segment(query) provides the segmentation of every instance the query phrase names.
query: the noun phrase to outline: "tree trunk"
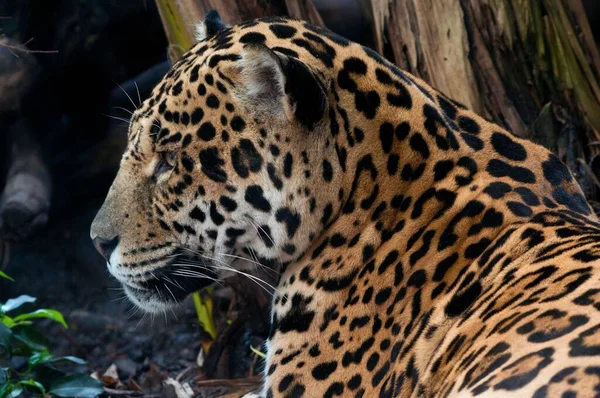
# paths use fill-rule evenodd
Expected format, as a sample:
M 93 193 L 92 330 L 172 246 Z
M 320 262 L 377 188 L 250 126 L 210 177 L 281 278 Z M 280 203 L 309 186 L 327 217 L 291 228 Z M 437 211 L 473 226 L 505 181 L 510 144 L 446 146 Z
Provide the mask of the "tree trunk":
M 377 50 L 402 68 L 422 78 L 447 95 L 461 102 L 478 113 L 502 125 L 517 135 L 537 141 L 557 153 L 566 164 L 573 170 L 589 199 L 596 199 L 597 177 L 592 171 L 599 153 L 600 127 L 600 58 L 581 0 L 365 0 L 372 11 Z

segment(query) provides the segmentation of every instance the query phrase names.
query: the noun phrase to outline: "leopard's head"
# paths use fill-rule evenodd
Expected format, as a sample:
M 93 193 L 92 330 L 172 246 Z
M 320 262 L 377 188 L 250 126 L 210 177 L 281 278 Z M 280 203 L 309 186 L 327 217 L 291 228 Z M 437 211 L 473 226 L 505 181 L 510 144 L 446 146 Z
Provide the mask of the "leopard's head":
M 248 26 L 225 27 L 216 14 L 210 13 L 198 31 L 205 36 L 173 68 L 131 118 L 127 146 L 117 175 L 91 227 L 91 237 L 96 248 L 106 259 L 110 273 L 123 284 L 126 293 L 135 304 L 150 312 L 160 312 L 193 292 L 230 272 L 251 269 L 258 265 L 277 266 L 298 258 L 321 231 L 328 218 L 339 209 L 339 190 L 341 173 L 328 116 L 329 105 L 328 82 L 310 65 L 284 51 L 268 22 Z M 259 43 L 246 40 L 252 35 L 266 38 Z M 297 21 L 281 20 L 293 29 Z

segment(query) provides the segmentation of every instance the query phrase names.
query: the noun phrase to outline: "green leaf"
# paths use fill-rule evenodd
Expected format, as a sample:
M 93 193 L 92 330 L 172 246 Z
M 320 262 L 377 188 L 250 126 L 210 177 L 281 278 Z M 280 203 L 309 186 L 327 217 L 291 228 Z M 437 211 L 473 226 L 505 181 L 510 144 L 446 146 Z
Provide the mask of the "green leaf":
M 0 322 L 0 357 L 2 357 L 4 353 L 8 353 L 10 356 L 13 334 L 12 330 L 7 327 Z
M 12 388 L 12 384 L 8 383 L 4 383 L 6 384 L 0 384 L 0 398 L 6 398 L 8 393 Z
M 46 391 L 43 385 L 40 383 L 32 379 L 28 379 L 30 380 L 22 381 L 19 384 L 23 386 L 28 386 L 33 387 L 40 391 L 44 395 Z
M 9 299 L 5 304 L 0 307 L 0 311 L 4 312 L 5 313 L 20 307 L 21 306 L 26 303 L 32 303 L 36 301 L 36 298 L 26 295 L 22 295 L 18 297 L 13 299 Z
M 36 365 L 66 361 L 72 362 L 78 364 L 84 365 L 87 363 L 85 360 L 72 356 L 57 357 L 53 357 L 48 351 L 44 351 L 33 354 L 29 357 L 28 363 L 32 366 L 36 366 Z
M 60 312 L 55 310 L 49 309 L 41 309 L 30 313 L 22 314 L 13 318 L 14 321 L 17 322 L 31 319 L 36 318 L 46 318 L 54 320 L 62 325 L 66 328 L 68 328 L 63 316 Z
M 31 377 L 35 380 L 39 382 L 43 385 L 48 389 L 54 381 L 55 381 L 67 375 L 62 371 L 52 366 L 52 364 L 41 364 L 36 366 L 31 369 Z
M 96 397 L 104 392 L 102 383 L 86 375 L 81 374 L 77 375 L 73 375 L 64 377 L 53 382 L 48 393 L 63 397 L 80 397 L 84 398 L 91 397 Z
M 49 362 L 53 358 L 51 354 L 46 350 L 38 352 L 37 352 L 31 355 L 28 360 L 29 365 L 34 366 L 40 364 Z
M 53 358 L 49 361 L 48 362 L 52 363 L 56 362 L 67 361 L 82 365 L 88 364 L 86 363 L 88 362 L 83 359 L 77 357 L 71 356 L 65 356 L 63 357 L 59 357 Z
M 14 325 L 14 321 L 12 318 L 1 313 L 0 314 L 0 323 L 9 328 L 12 328 Z
M 18 326 L 13 329 L 13 337 L 27 346 L 33 350 L 38 351 L 43 351 L 48 349 L 51 344 L 47 337 L 43 334 L 32 327 L 28 326 Z
M 0 277 L 8 280 L 12 282 L 14 282 L 14 279 L 9 276 L 5 273 L 1 271 L 0 272 Z
M 0 389 L 0 398 L 15 398 L 21 395 L 23 391 L 23 388 L 17 385 L 11 384 L 10 383 L 3 386 L 4 387 Z

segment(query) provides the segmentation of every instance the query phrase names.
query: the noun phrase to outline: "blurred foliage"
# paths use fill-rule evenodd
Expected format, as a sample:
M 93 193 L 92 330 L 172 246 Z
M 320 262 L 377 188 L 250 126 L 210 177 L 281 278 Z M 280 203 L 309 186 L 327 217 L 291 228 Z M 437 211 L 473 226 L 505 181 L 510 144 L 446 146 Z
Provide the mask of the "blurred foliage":
M 48 394 L 61 397 L 95 397 L 104 392 L 102 383 L 85 374 L 68 374 L 59 367 L 61 363 L 68 362 L 80 365 L 85 365 L 85 361 L 74 356 L 54 357 L 50 352 L 50 341 L 43 333 L 33 327 L 33 320 L 43 318 L 52 320 L 67 328 L 63 315 L 58 311 L 51 309 L 39 309 L 29 312 L 18 311 L 24 306 L 35 302 L 36 298 L 26 295 L 22 295 L 0 304 L 0 398 L 11 398 L 20 396 L 24 392 L 39 396 L 44 396 Z M 0 271 L 0 278 L 12 280 L 9 276 Z

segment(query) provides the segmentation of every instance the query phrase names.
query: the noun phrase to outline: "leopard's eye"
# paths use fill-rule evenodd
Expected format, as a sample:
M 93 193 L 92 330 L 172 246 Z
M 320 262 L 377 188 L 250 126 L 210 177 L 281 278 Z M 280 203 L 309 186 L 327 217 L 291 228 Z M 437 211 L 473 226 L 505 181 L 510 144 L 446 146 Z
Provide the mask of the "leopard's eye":
M 175 166 L 176 162 L 176 152 L 160 152 L 159 155 L 160 157 L 155 170 L 155 178 L 167 172 L 172 170 Z

